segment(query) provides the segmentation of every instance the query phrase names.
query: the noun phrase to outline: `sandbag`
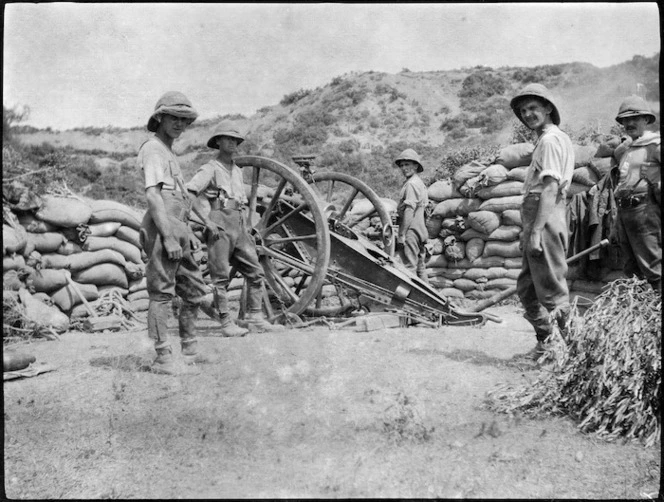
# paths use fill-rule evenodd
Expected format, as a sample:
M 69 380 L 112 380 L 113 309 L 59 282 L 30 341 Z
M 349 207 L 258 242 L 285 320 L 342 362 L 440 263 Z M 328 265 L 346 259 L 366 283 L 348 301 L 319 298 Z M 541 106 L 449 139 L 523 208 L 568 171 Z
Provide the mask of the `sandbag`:
M 453 263 L 449 263 L 448 268 L 456 268 L 467 269 L 475 267 L 480 268 L 503 267 L 505 258 L 498 256 L 482 256 L 472 262 L 466 258 L 457 262 Z
M 140 278 L 142 279 L 131 281 L 129 282 L 128 291 L 129 293 L 133 293 L 137 291 L 147 289 L 147 278 L 145 277 Z
M 593 187 L 587 185 L 575 182 L 572 182 L 569 186 L 566 194 L 566 198 L 570 199 L 572 197 L 577 194 L 589 191 Z
M 485 165 L 475 160 L 472 161 L 458 168 L 458 169 L 452 178 L 454 185 L 458 188 L 462 187 L 468 180 L 479 175 L 486 167 Z
M 115 237 L 119 239 L 130 243 L 140 249 L 143 247 L 140 242 L 139 231 L 127 226 L 121 225 L 115 233 Z
M 427 273 L 428 277 L 443 277 L 452 281 L 456 279 L 460 278 L 464 276 L 465 270 L 461 269 L 437 268 L 427 268 Z
M 13 254 L 9 255 L 3 256 L 3 273 L 12 270 L 19 270 L 26 266 L 26 262 L 24 257 L 19 254 Z
M 499 256 L 505 258 L 513 258 L 522 256 L 522 252 L 519 248 L 519 242 L 517 241 L 510 242 L 494 241 L 487 241 L 484 248 L 483 257 Z
M 465 249 L 466 245 L 465 242 L 459 241 L 455 239 L 453 244 L 447 245 L 444 246 L 443 253 L 448 261 L 449 262 L 455 262 L 465 258 Z
M 478 238 L 484 240 L 488 240 L 488 234 L 483 233 L 476 230 L 472 228 L 470 228 L 463 232 L 460 236 L 460 240 L 467 242 L 473 239 Z
M 77 254 L 82 252 L 82 248 L 81 245 L 73 241 L 69 241 L 65 240 L 58 248 L 56 251 L 58 254 L 67 255 Z
M 483 239 L 475 237 L 467 241 L 466 246 L 466 256 L 471 262 L 478 258 L 482 255 L 485 243 Z
M 442 225 L 442 218 L 438 217 L 432 217 L 427 219 L 425 223 L 427 228 L 428 236 L 431 239 L 436 238 L 440 232 Z
M 141 255 L 141 249 L 130 243 L 119 239 L 116 237 L 89 237 L 83 245 L 82 247 L 84 251 L 96 251 L 106 249 L 110 249 L 118 252 L 123 255 L 125 259 L 134 263 L 142 264 Z
M 35 214 L 36 218 L 59 227 L 72 228 L 82 224 L 86 224 L 90 218 L 92 211 L 91 207 L 85 202 L 76 197 L 60 197 L 47 194 L 42 197 L 43 204 Z
M 31 275 L 33 282 L 34 288 L 36 292 L 53 293 L 68 284 L 68 274 L 69 272 L 63 269 L 42 269 L 40 270 L 36 270 Z
M 475 289 L 477 290 L 472 290 L 465 293 L 465 298 L 469 300 L 481 300 L 490 298 L 500 291 L 495 290 L 491 290 L 481 289 L 483 290 Z
M 532 154 L 535 148 L 534 144 L 528 143 L 519 143 L 506 146 L 501 149 L 496 159 L 496 163 L 504 166 L 508 169 L 518 168 L 525 166 L 529 166 L 532 159 Z
M 128 281 L 125 273 L 124 268 L 112 263 L 101 263 L 86 269 L 80 270 L 72 273 L 72 277 L 75 282 L 86 284 L 93 284 L 97 286 L 110 285 L 126 289 L 128 288 Z
M 584 166 L 589 166 L 590 160 L 594 157 L 597 150 L 597 147 L 593 145 L 577 145 L 573 145 L 574 155 L 574 163 L 575 169 Z
M 461 196 L 456 186 L 452 180 L 438 180 L 429 186 L 427 190 L 428 198 L 435 202 L 440 202 L 444 200 L 455 198 L 460 198 Z
M 490 268 L 475 268 L 467 269 L 464 274 L 463 277 L 477 282 L 483 280 L 487 281 L 493 279 L 504 277 L 507 271 L 507 270 L 501 267 L 492 267 Z
M 467 229 L 467 218 L 462 216 L 456 216 L 449 218 L 444 218 L 441 223 L 441 229 L 449 230 L 452 233 L 460 233 Z
M 503 225 L 505 226 L 500 226 L 495 230 L 489 234 L 489 240 L 504 241 L 514 241 L 519 239 L 519 235 L 522 229 L 520 226 L 511 226 Z
M 481 211 L 492 211 L 496 213 L 501 213 L 507 210 L 514 209 L 520 209 L 523 201 L 523 195 L 518 195 L 516 196 L 500 197 L 486 200 L 480 204 L 479 209 Z
M 429 278 L 429 284 L 433 287 L 438 289 L 454 287 L 454 281 L 441 276 L 435 276 Z
M 369 199 L 363 198 L 354 200 L 348 213 L 356 217 L 365 217 L 375 213 L 375 207 Z M 388 213 L 396 211 L 397 203 L 391 199 L 387 198 L 379 198 Z M 338 206 L 338 210 L 342 209 Z
M 426 263 L 426 268 L 444 268 L 448 267 L 448 261 L 444 254 L 437 255 L 433 255 Z
M 147 311 L 148 309 L 150 300 L 148 299 L 139 299 L 128 303 L 130 308 L 133 312 L 140 312 Z
M 51 301 L 56 305 L 64 312 L 68 312 L 76 305 L 83 303 L 78 295 L 69 284 L 51 295 Z M 86 300 L 90 302 L 97 300 L 99 296 L 98 290 L 96 286 L 92 284 L 77 284 L 78 288 L 81 292 Z
M 135 292 L 127 294 L 127 300 L 131 302 L 142 299 L 148 299 L 149 297 L 148 291 L 144 289 L 145 290 L 139 290 Z
M 485 200 L 493 198 L 513 196 L 522 194 L 523 182 L 516 180 L 507 180 L 494 186 L 483 188 L 477 191 L 476 195 L 481 199 Z
M 111 221 L 105 222 L 92 224 L 87 226 L 89 230 L 89 236 L 102 237 L 106 237 L 113 236 L 118 230 L 121 226 L 121 222 Z
M 479 232 L 485 234 L 489 234 L 499 227 L 500 223 L 500 217 L 494 212 L 485 210 L 483 211 L 474 211 L 468 214 L 467 221 L 468 225 Z
M 433 239 L 428 239 L 425 245 L 426 248 L 431 255 L 436 255 L 442 253 L 444 249 L 443 240 L 439 238 Z
M 98 290 L 100 297 L 106 292 L 111 290 L 116 292 L 120 294 L 123 298 L 127 297 L 129 293 L 127 288 L 123 288 L 113 285 L 105 285 L 101 286 L 98 286 Z
M 61 233 L 55 232 L 36 233 L 26 232 L 27 240 L 26 249 L 30 248 L 41 253 L 55 252 L 65 242 L 65 238 Z
M 453 283 L 455 288 L 461 291 L 465 292 L 473 290 L 478 289 L 478 284 L 474 281 L 464 278 L 456 279 Z
M 520 257 L 508 258 L 504 258 L 503 265 L 505 268 L 510 269 L 521 269 L 522 265 L 522 256 L 518 256 Z
M 513 225 L 522 226 L 521 213 L 519 209 L 509 209 L 511 210 L 506 210 L 502 212 L 501 216 L 501 220 L 502 224 L 507 225 Z
M 519 268 L 506 268 L 505 270 L 506 272 L 504 277 L 507 278 L 512 279 L 516 281 L 516 280 L 520 274 L 521 270 L 520 266 Z
M 24 313 L 25 317 L 39 326 L 46 328 L 50 328 L 59 333 L 66 332 L 69 328 L 70 322 L 68 316 L 55 307 L 47 304 L 34 297 L 24 288 L 19 291 L 19 297 L 24 309 Z
M 592 186 L 596 184 L 599 179 L 593 168 L 586 166 L 582 166 L 584 167 L 575 168 L 573 172 L 572 182 L 581 184 L 587 186 Z
M 497 185 L 502 182 L 506 180 L 507 174 L 509 171 L 504 165 L 498 164 L 492 164 L 483 170 L 479 176 L 481 186 L 482 185 L 485 187 L 489 187 Z
M 25 250 L 28 240 L 28 236 L 26 231 L 21 226 L 13 227 L 3 223 L 3 240 L 2 244 L 3 248 L 3 255 L 13 253 L 22 252 Z
M 459 199 L 449 199 L 438 203 L 433 210 L 432 216 L 444 218 L 457 215 L 465 216 L 469 214 L 469 213 L 478 209 L 481 203 L 481 199 L 470 199 L 463 198 Z
M 100 200 L 96 201 L 91 201 L 90 205 L 91 209 L 91 214 L 89 218 L 89 224 L 101 223 L 110 221 L 119 222 L 123 225 L 128 226 L 136 230 L 140 230 L 141 223 L 143 218 L 144 212 L 133 209 L 121 203 L 111 200 Z
M 455 288 L 442 288 L 439 292 L 440 295 L 447 298 L 464 298 L 464 294 L 462 291 Z
M 99 251 L 89 252 L 83 252 L 76 254 L 67 255 L 57 254 L 45 254 L 41 256 L 42 268 L 63 269 L 68 269 L 76 271 L 88 268 L 100 263 L 110 262 L 124 267 L 127 262 L 123 256 L 118 252 L 110 249 L 104 249 Z
M 617 162 L 614 157 L 608 157 L 600 158 L 596 157 L 591 160 L 589 166 L 595 173 L 599 179 L 603 178 L 607 174 L 616 166 L 617 166 Z
M 599 144 L 595 153 L 595 157 L 604 158 L 613 157 L 615 149 L 621 142 L 619 136 L 614 136 Z
M 25 230 L 29 232 L 36 233 L 55 232 L 59 230 L 59 227 L 50 223 L 37 219 L 34 214 L 30 213 L 22 213 L 18 215 L 18 220 Z
M 526 178 L 527 171 L 528 167 L 519 167 L 513 169 L 508 172 L 506 179 L 509 180 L 514 180 L 524 182 Z
M 18 291 L 22 288 L 26 287 L 25 283 L 22 279 L 23 273 L 19 270 L 9 270 L 3 273 L 3 291 Z
M 504 277 L 500 278 L 490 279 L 485 285 L 485 289 L 497 289 L 502 290 L 511 288 L 516 286 L 516 280 Z

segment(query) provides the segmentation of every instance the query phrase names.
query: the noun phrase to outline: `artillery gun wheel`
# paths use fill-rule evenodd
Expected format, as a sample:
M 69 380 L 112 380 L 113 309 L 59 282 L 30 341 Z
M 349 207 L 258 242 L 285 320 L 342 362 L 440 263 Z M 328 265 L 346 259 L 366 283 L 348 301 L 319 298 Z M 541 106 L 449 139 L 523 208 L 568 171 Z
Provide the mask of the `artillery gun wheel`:
M 311 175 L 312 183 L 325 202 L 334 205 L 334 209 L 330 215 L 352 229 L 375 214 L 380 218 L 381 240 L 384 252 L 393 257 L 395 250 L 395 237 L 393 233 L 391 216 L 380 198 L 375 191 L 362 181 L 347 174 L 327 171 L 329 172 L 316 172 Z M 371 209 L 363 214 L 355 215 L 350 212 L 354 202 L 361 200 L 360 194 L 370 203 Z
M 326 217 L 320 206 L 320 199 L 305 180 L 293 169 L 275 160 L 257 156 L 242 156 L 234 159 L 236 164 L 243 168 L 245 182 L 249 176 L 251 188 L 248 197 L 249 214 L 248 219 L 251 223 L 253 235 L 256 241 L 259 260 L 265 272 L 266 284 L 266 299 L 265 304 L 269 318 L 274 319 L 285 313 L 301 314 L 319 293 L 325 280 L 330 258 L 330 236 Z

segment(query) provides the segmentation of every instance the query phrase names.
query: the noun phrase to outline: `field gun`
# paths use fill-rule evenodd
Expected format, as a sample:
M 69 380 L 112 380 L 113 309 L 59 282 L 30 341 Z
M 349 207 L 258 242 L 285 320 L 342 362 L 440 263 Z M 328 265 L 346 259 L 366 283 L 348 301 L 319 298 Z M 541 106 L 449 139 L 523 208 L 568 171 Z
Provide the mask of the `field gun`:
M 243 168 L 245 183 L 249 184 L 248 211 L 261 265 L 265 271 L 266 283 L 264 306 L 269 319 L 287 323 L 293 316 L 310 316 L 343 317 L 364 311 L 395 311 L 405 317 L 408 323 L 424 323 L 431 326 L 452 325 L 482 325 L 488 320 L 502 322 L 499 318 L 487 313 L 461 311 L 429 285 L 410 272 L 394 259 L 394 234 L 391 216 L 380 197 L 362 181 L 342 173 L 312 171 L 313 156 L 294 157 L 294 161 L 300 168 L 300 172 L 278 161 L 258 156 L 242 156 L 235 159 L 236 164 Z M 380 219 L 380 238 L 377 244 L 356 230 L 361 220 L 353 210 L 360 203 L 371 208 L 362 215 Z

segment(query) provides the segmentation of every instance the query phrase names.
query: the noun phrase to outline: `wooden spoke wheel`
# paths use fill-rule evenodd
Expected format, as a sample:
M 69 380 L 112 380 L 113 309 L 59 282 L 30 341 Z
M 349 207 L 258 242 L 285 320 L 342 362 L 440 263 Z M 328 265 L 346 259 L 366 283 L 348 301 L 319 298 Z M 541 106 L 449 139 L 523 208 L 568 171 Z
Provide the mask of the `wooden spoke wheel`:
M 363 227 L 370 226 L 370 220 L 375 216 L 380 217 L 380 228 L 374 227 L 383 251 L 393 257 L 395 250 L 395 238 L 393 234 L 391 217 L 381 198 L 365 183 L 347 174 L 334 172 L 316 172 L 311 175 L 310 181 L 326 204 L 326 214 L 361 234 Z
M 266 299 L 265 304 L 270 320 L 289 314 L 299 314 L 305 311 L 322 290 L 330 260 L 330 236 L 327 219 L 322 208 L 320 198 L 303 178 L 294 169 L 269 158 L 254 156 L 235 157 L 235 163 L 243 168 L 245 181 L 250 180 L 248 217 L 252 227 L 251 231 L 256 241 L 259 260 L 265 273 L 266 283 Z

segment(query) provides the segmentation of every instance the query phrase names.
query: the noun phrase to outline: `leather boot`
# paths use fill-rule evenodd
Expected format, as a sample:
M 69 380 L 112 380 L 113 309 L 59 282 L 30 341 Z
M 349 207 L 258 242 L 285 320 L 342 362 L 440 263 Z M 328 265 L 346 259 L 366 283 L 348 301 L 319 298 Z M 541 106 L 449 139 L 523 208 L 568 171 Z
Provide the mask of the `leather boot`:
M 220 321 L 221 325 L 220 332 L 223 337 L 244 337 L 249 331 L 248 329 L 239 326 L 232 321 L 231 317 L 227 313 L 227 315 L 221 317 Z
M 249 312 L 246 317 L 241 323 L 241 325 L 246 326 L 252 332 L 277 332 L 284 331 L 285 327 L 279 324 L 272 324 L 266 320 L 262 312 Z
M 212 362 L 212 359 L 205 355 L 200 353 L 199 350 L 198 341 L 195 339 L 182 339 L 181 342 L 182 354 L 184 362 L 189 365 L 194 364 L 201 364 L 208 363 Z
M 172 353 L 170 346 L 169 348 L 157 349 L 157 358 L 155 359 L 151 368 L 151 371 L 155 373 L 162 374 L 175 375 L 179 373 L 174 360 Z

